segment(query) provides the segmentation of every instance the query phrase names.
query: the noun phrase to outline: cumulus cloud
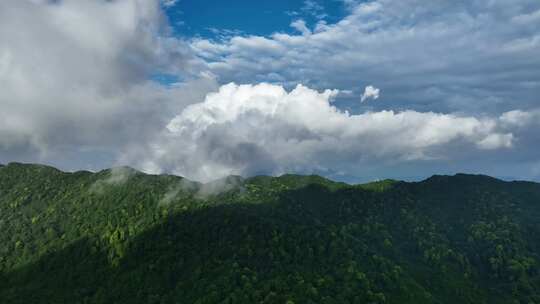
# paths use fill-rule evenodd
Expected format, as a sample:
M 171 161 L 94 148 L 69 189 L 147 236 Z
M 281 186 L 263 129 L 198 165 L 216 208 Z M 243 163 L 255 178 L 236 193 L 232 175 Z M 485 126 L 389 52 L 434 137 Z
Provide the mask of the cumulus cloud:
M 375 100 L 379 98 L 380 89 L 377 88 L 373 86 L 369 85 L 370 86 L 366 86 L 364 92 L 361 97 L 361 102 L 364 102 L 368 100 L 368 99 L 372 99 Z
M 400 112 L 391 111 L 367 112 L 354 115 L 333 106 L 331 101 L 339 92 L 335 90 L 317 91 L 301 85 L 289 92 L 281 86 L 263 83 L 256 85 L 239 85 L 232 83 L 221 87 L 218 91 L 207 95 L 203 102 L 188 106 L 168 124 L 165 133 L 147 149 L 144 154 L 126 155 L 125 161 L 140 161 L 145 170 L 155 172 L 173 172 L 197 180 L 206 181 L 231 174 L 252 175 L 261 173 L 276 174 L 287 172 L 323 172 L 338 168 L 352 174 L 367 162 L 402 162 L 448 158 L 453 157 L 444 152 L 453 146 L 461 146 L 470 151 L 505 149 L 512 146 L 513 134 L 500 128 L 498 118 L 477 117 L 427 112 L 406 111 Z

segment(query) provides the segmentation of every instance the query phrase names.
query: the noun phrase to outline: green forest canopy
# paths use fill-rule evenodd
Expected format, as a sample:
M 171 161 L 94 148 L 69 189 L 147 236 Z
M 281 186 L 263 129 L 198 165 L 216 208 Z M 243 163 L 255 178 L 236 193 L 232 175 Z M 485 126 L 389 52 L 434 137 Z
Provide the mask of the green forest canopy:
M 540 184 L 529 182 L 507 182 L 479 175 L 434 176 L 422 182 L 409 183 L 389 180 L 362 185 L 339 183 L 317 176 L 285 175 L 279 177 L 259 176 L 245 179 L 233 176 L 208 184 L 201 184 L 171 175 L 148 175 L 129 168 L 117 168 L 94 173 L 84 171 L 67 173 L 48 166 L 12 163 L 0 168 L 0 302 L 9 303 L 416 303 L 540 303 L 539 247 L 540 243 Z

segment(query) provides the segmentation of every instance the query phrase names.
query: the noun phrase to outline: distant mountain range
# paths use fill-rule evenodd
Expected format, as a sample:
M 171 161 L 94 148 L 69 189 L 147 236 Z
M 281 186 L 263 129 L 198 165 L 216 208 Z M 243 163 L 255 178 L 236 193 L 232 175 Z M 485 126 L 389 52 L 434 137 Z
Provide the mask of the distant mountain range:
M 43 165 L 13 163 L 0 167 L 0 303 L 288 303 L 450 303 L 540 303 L 540 184 L 531 182 L 507 182 L 481 175 L 434 176 L 423 181 L 412 183 L 390 180 L 357 185 L 335 182 L 319 176 L 284 175 L 279 177 L 260 176 L 249 178 L 234 176 L 204 184 L 171 175 L 148 175 L 126 167 L 109 169 L 95 173 L 84 171 L 68 173 Z

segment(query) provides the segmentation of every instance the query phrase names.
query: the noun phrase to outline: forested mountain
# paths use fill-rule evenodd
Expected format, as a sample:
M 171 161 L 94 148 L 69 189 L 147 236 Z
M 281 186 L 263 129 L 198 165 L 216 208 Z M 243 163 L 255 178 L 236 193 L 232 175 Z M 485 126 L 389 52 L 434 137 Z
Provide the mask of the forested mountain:
M 117 168 L 94 173 L 83 171 L 69 174 L 47 166 L 13 163 L 0 167 L 0 303 L 328 303 L 540 303 L 540 184 L 529 182 L 506 182 L 485 176 L 470 175 L 434 176 L 422 182 L 410 183 L 389 180 L 362 185 L 351 185 L 334 182 L 318 176 L 285 175 L 280 177 L 259 176 L 245 179 L 233 176 L 208 184 L 201 184 L 171 175 L 147 175 L 128 168 Z

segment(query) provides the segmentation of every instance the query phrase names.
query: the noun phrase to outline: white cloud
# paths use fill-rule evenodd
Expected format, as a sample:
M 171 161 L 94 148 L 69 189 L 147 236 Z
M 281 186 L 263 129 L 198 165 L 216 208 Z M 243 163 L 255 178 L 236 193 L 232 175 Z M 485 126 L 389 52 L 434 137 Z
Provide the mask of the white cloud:
M 306 22 L 304 20 L 300 19 L 295 21 L 294 20 L 291 24 L 291 27 L 295 28 L 297 30 L 305 36 L 307 35 L 311 35 L 311 30 L 306 26 Z
M 491 134 L 486 137 L 480 141 L 478 143 L 478 147 L 489 150 L 503 148 L 503 147 L 508 148 L 512 147 L 514 137 L 512 133 L 508 134 Z
M 540 124 L 540 110 L 525 111 L 519 110 L 514 110 L 512 111 L 506 112 L 501 115 L 500 120 L 506 125 L 510 127 L 518 126 L 519 127 L 523 127 L 531 125 L 533 123 Z
M 363 102 L 369 99 L 371 99 L 375 100 L 379 98 L 380 89 L 377 88 L 373 86 L 369 85 L 370 86 L 366 86 L 364 92 L 361 97 L 361 102 Z
M 503 149 L 512 147 L 513 133 L 498 130 L 498 119 L 411 111 L 396 112 L 392 111 L 369 112 L 353 115 L 332 106 L 331 100 L 339 91 L 329 90 L 318 92 L 302 85 L 289 92 L 280 86 L 262 83 L 257 85 L 237 85 L 232 83 L 223 86 L 215 93 L 208 94 L 203 102 L 188 106 L 168 124 L 165 134 L 151 145 L 143 154 L 126 154 L 124 160 L 143 166 L 145 170 L 159 172 L 163 171 L 172 172 L 198 180 L 206 181 L 232 174 L 249 175 L 260 173 L 306 172 L 336 170 L 353 174 L 367 162 L 409 162 L 453 157 L 447 151 L 454 145 L 462 146 L 472 152 L 487 149 Z

